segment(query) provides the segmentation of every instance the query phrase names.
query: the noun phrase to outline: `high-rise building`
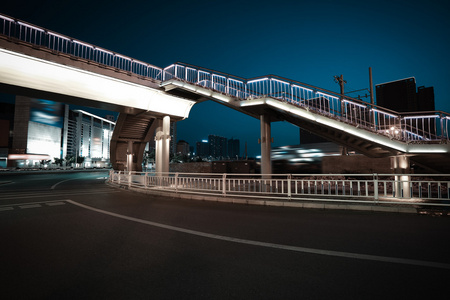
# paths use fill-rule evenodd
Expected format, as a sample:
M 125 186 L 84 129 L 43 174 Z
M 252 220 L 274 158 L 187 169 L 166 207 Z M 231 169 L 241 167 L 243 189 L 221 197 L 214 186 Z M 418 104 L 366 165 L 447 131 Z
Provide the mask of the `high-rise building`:
M 433 87 L 419 87 L 416 92 L 416 82 L 414 77 L 403 79 L 385 83 L 376 85 L 376 97 L 377 105 L 398 112 L 432 111 L 434 110 L 434 91 Z
M 115 123 L 82 110 L 69 111 L 68 126 L 64 128 L 65 132 L 67 135 L 66 151 L 67 155 L 75 157 L 84 157 L 93 163 L 109 161 L 110 155 L 109 147 L 112 135 L 114 129 Z
M 200 157 L 208 157 L 210 154 L 209 149 L 209 145 L 207 140 L 203 140 L 196 143 L 197 152 L 196 155 Z
M 222 136 L 210 135 L 208 136 L 209 146 L 209 150 L 210 154 L 213 158 L 222 159 L 226 157 L 228 153 L 227 148 L 227 138 L 221 137 Z
M 419 88 L 418 86 L 417 97 L 417 106 L 418 104 L 417 110 L 420 111 L 433 111 L 436 109 L 435 108 L 434 87 L 428 87 L 420 86 Z
M 4 167 L 6 157 L 8 157 L 8 166 L 30 167 L 39 166 L 42 160 L 53 160 L 64 159 L 68 156 L 75 158 L 80 156 L 85 158 L 85 167 L 104 166 L 109 166 L 109 150 L 110 142 L 115 123 L 87 112 L 79 110 L 70 111 L 69 106 L 57 102 L 20 96 L 16 96 L 14 109 L 10 109 L 12 113 L 10 117 L 6 118 L 9 123 L 4 122 L 5 117 L 0 115 L 1 122 L 5 124 L 5 130 L 0 131 L 0 155 L 3 159 L 0 166 Z M 3 145 L 4 132 L 8 131 L 10 140 L 7 145 Z
M 238 139 L 234 139 L 232 138 L 228 140 L 228 157 L 231 159 L 238 159 L 240 156 L 240 142 Z

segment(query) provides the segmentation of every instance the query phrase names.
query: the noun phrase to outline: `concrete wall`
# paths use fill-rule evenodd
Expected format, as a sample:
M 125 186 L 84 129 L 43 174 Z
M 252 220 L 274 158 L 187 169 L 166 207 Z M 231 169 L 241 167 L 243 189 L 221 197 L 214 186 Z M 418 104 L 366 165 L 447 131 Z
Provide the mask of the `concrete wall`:
M 233 173 L 250 174 L 255 173 L 256 163 L 255 161 L 250 160 L 248 161 L 224 161 L 202 162 L 180 163 L 170 163 L 170 172 L 191 173 Z
M 169 171 L 171 172 L 190 173 L 212 173 L 212 164 L 209 162 L 193 162 L 191 163 L 171 163 L 169 167 Z
M 370 158 L 363 155 L 351 155 L 347 156 L 328 156 L 322 158 L 322 173 L 327 174 L 339 174 L 341 173 L 346 174 L 353 173 L 360 174 L 383 173 L 392 173 L 391 165 L 390 161 L 390 157 L 380 158 Z

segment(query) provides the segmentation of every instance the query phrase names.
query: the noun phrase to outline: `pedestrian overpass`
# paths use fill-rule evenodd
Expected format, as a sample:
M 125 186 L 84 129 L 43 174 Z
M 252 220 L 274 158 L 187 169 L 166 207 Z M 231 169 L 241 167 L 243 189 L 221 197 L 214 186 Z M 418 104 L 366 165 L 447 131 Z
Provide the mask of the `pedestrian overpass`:
M 370 157 L 394 156 L 393 167 L 397 173 L 404 173 L 409 167 L 409 159 L 435 170 L 442 170 L 443 162 L 450 160 L 449 126 L 450 114 L 441 111 L 410 113 L 399 113 L 365 102 L 313 86 L 273 75 L 247 79 L 183 63 L 176 63 L 165 68 L 160 68 L 7 16 L 0 15 L 0 90 L 10 93 L 106 109 L 120 112 L 111 144 L 111 161 L 115 169 L 140 170 L 145 144 L 154 136 L 156 143 L 156 163 L 158 172 L 168 172 L 169 158 L 169 122 L 187 118 L 193 104 L 210 99 L 260 120 L 261 134 L 262 174 L 271 174 L 270 151 L 271 135 L 270 130 L 271 122 L 286 121 Z

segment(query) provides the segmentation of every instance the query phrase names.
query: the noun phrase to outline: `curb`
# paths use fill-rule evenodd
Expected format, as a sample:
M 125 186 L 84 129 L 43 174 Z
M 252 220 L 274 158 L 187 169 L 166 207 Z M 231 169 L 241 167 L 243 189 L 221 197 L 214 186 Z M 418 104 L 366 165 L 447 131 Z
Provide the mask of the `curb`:
M 136 187 L 121 186 L 107 181 L 104 183 L 116 188 L 121 188 L 140 193 L 168 197 L 192 200 L 217 202 L 238 204 L 266 206 L 299 208 L 329 210 L 329 209 L 373 212 L 418 214 L 418 209 L 411 207 L 403 207 L 372 205 L 344 204 L 322 203 L 304 202 L 277 200 L 269 200 L 253 199 L 234 197 L 226 197 L 211 195 L 183 193 L 177 193 L 177 192 L 135 188 Z

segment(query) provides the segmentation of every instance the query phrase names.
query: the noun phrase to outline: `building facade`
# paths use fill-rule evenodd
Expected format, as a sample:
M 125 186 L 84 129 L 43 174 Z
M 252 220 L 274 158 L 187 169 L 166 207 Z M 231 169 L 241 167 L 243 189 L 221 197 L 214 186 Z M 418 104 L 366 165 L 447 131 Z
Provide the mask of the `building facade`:
M 109 162 L 110 156 L 109 147 L 115 124 L 114 122 L 82 110 L 69 111 L 69 116 L 67 119 L 67 125 L 64 129 L 64 136 L 67 136 L 66 141 L 63 146 L 64 157 L 69 156 L 77 158 L 80 157 L 84 158 L 83 160 L 84 166 L 89 167 L 93 166 L 98 167 L 104 167 L 109 166 Z
M 181 140 L 177 142 L 176 153 L 179 154 L 184 155 L 188 155 L 190 152 L 190 148 L 189 143 L 183 140 Z
M 234 139 L 232 138 L 228 140 L 228 157 L 231 159 L 239 159 L 240 155 L 240 142 L 238 139 Z
M 209 135 L 208 138 L 209 146 L 209 150 L 210 156 L 216 159 L 224 159 L 227 155 L 227 139 L 223 137 L 214 135 Z
M 109 167 L 109 146 L 115 123 L 111 121 L 80 110 L 71 111 L 67 105 L 51 101 L 20 96 L 16 96 L 15 104 L 1 103 L 5 109 L 0 116 L 0 167 L 41 167 L 52 162 L 68 161 L 71 156 L 74 164 L 83 159 L 82 167 Z

